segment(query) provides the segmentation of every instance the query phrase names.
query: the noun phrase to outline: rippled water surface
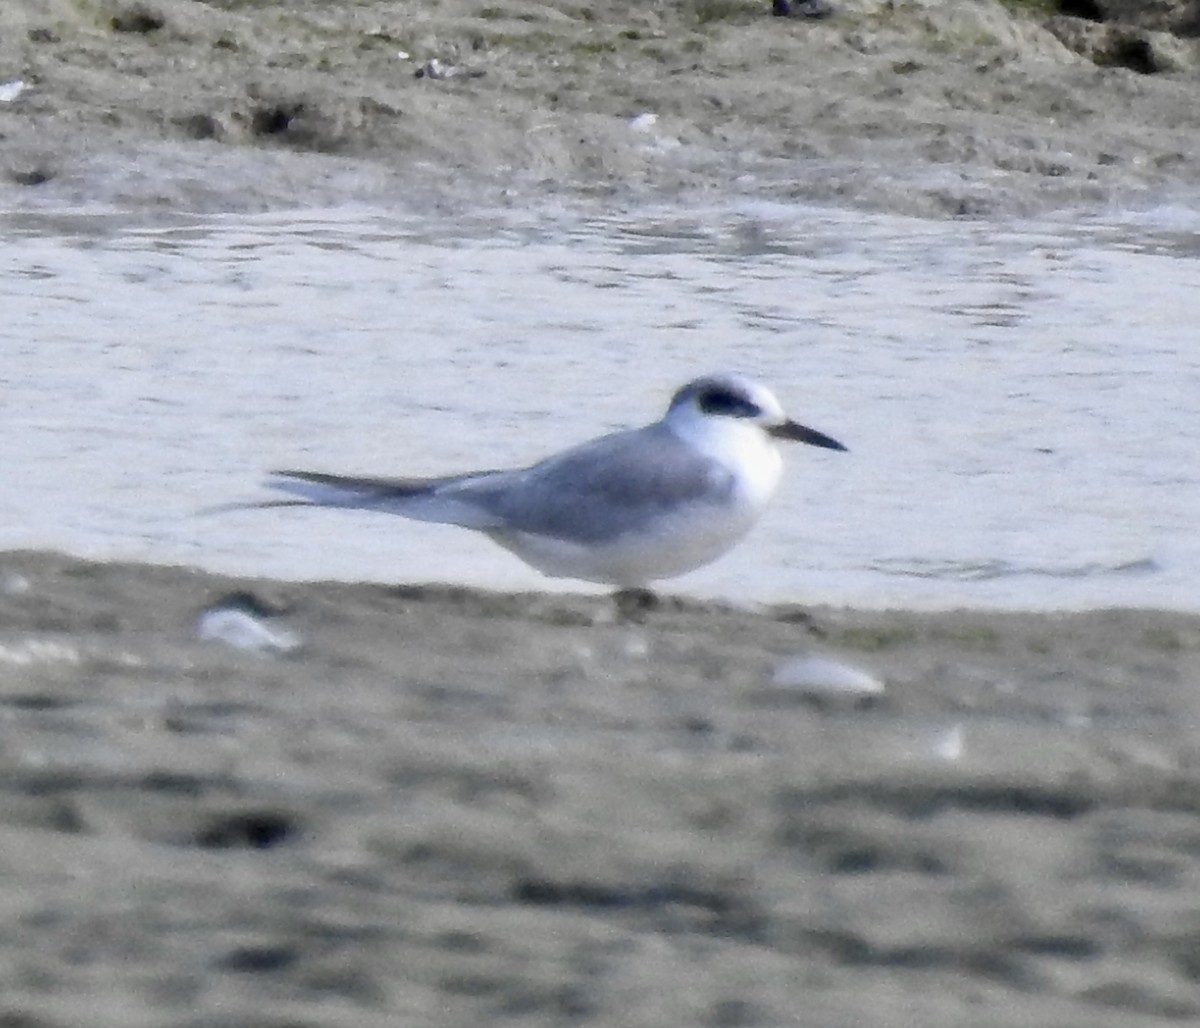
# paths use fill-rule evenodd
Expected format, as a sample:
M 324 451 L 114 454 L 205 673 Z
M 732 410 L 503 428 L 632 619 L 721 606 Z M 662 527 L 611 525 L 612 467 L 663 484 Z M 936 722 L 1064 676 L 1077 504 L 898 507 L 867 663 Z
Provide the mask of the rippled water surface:
M 659 210 L 594 218 L 505 213 L 459 218 L 353 209 L 247 217 L 181 219 L 148 227 L 111 212 L 0 215 L 5 257 L 0 282 L 5 488 L 0 494 L 0 547 L 42 547 L 287 577 L 457 582 L 504 588 L 540 588 L 549 582 L 488 541 L 464 530 L 359 513 L 281 510 L 210 513 L 212 505 L 263 498 L 262 471 L 280 466 L 414 476 L 522 463 L 605 430 L 656 418 L 676 385 L 705 370 L 738 368 L 771 384 L 794 417 L 842 439 L 850 454 L 794 448 L 780 497 L 759 528 L 730 556 L 673 584 L 679 592 L 747 599 L 906 605 L 1161 606 L 1200 609 L 1200 345 L 1200 244 L 1194 217 L 1176 212 L 1101 221 L 1025 224 L 929 222 L 832 210 L 745 205 L 686 212 Z

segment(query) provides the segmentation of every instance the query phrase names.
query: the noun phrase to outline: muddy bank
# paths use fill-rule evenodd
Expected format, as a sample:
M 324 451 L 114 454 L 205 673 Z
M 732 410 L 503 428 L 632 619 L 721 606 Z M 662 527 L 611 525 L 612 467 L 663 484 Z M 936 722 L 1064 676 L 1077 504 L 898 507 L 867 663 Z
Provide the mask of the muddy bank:
M 831 19 L 771 18 L 766 3 L 716 0 L 672 4 L 500 3 L 271 3 L 182 0 L 23 0 L 0 10 L 0 82 L 21 85 L 16 97 L 0 103 L 0 179 L 9 202 L 118 202 L 163 209 L 240 209 L 361 199 L 392 203 L 526 202 L 555 195 L 600 196 L 608 202 L 718 192 L 837 202 L 924 214 L 1021 213 L 1052 206 L 1154 203 L 1192 197 L 1200 166 L 1200 108 L 1195 104 L 1197 47 L 1190 5 L 841 1 Z
M 985 613 L 916 614 L 785 608 L 754 612 L 668 601 L 642 625 L 614 623 L 605 599 L 490 595 L 455 589 L 234 581 L 177 568 L 87 563 L 49 554 L 5 554 L 0 561 L 0 806 L 7 932 L 0 947 L 0 1019 L 18 1025 L 460 1025 L 464 1024 L 759 1025 L 925 1025 L 1145 1025 L 1200 1017 L 1200 851 L 1197 722 L 1200 618 L 1117 610 L 1056 616 Z M 251 592 L 303 645 L 288 654 L 253 653 L 193 637 L 197 611 L 233 592 Z M 887 692 L 872 702 L 815 701 L 772 679 L 781 659 L 814 652 L 882 677 Z

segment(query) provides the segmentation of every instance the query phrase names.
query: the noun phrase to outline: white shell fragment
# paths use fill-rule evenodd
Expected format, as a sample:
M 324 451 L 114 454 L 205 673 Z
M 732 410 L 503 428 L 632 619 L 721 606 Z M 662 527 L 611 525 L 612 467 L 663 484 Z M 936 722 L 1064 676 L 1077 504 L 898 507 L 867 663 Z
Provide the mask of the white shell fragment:
M 216 641 L 244 651 L 267 654 L 284 654 L 296 650 L 302 644 L 298 634 L 284 627 L 270 624 L 268 619 L 247 609 L 237 603 L 228 604 L 219 604 L 202 612 L 196 623 L 196 638 L 206 641 Z
M 18 595 L 28 593 L 32 587 L 28 578 L 16 572 L 6 571 L 0 573 L 0 594 L 7 595 Z
M 657 121 L 657 114 L 650 112 L 643 112 L 631 118 L 628 124 L 631 129 L 642 132 L 651 130 L 655 125 Z
M 938 735 L 934 740 L 931 748 L 933 756 L 944 761 L 955 762 L 961 759 L 964 753 L 964 726 L 959 722 Z
M 828 658 L 807 656 L 790 658 L 777 665 L 772 676 L 772 685 L 778 688 L 795 690 L 815 698 L 829 698 L 842 697 L 851 700 L 880 696 L 885 692 L 884 682 L 864 671 Z
M 483 70 L 445 64 L 435 57 L 428 60 L 415 72 L 415 78 L 427 78 L 433 80 L 445 80 L 458 77 L 473 78 L 481 77 L 486 74 Z
M 0 664 L 8 664 L 20 666 L 29 666 L 39 664 L 62 663 L 77 665 L 81 663 L 82 657 L 77 647 L 69 643 L 34 639 L 24 639 L 9 643 L 0 643 Z
M 439 80 L 451 77 L 457 72 L 457 69 L 450 66 L 445 66 L 436 58 L 431 58 L 418 70 L 417 77 L 426 77 L 435 80 Z
M 22 80 L 13 80 L 0 85 L 0 102 L 5 103 L 11 103 L 16 101 L 25 89 L 26 83 Z

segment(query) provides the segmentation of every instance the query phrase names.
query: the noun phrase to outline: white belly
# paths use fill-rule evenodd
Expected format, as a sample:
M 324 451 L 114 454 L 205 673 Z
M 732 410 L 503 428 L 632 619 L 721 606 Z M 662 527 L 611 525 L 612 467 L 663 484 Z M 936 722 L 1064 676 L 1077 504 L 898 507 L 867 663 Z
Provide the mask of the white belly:
M 744 537 L 760 517 L 777 487 L 782 463 L 775 448 L 756 431 L 753 441 L 767 444 L 753 461 L 738 460 L 734 489 L 721 503 L 688 505 L 643 527 L 604 542 L 586 544 L 526 533 L 499 531 L 487 532 L 490 537 L 535 568 L 551 577 L 567 577 L 630 588 L 683 574 L 715 561 Z

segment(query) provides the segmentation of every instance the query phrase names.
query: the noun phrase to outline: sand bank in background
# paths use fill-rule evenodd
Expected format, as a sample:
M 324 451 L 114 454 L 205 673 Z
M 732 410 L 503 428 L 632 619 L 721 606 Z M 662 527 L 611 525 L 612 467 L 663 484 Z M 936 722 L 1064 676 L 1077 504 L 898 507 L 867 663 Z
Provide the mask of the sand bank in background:
M 0 175 L 13 202 L 114 202 L 169 209 L 242 209 L 351 200 L 473 203 L 600 195 L 610 201 L 697 193 L 739 193 L 853 204 L 917 214 L 985 215 L 1035 211 L 1055 206 L 1155 203 L 1193 196 L 1200 170 L 1200 105 L 1195 104 L 1197 47 L 1186 4 L 1094 4 L 1096 21 L 1055 14 L 1052 3 L 842 1 L 828 20 L 772 18 L 765 2 L 698 0 L 675 4 L 441 0 L 429 3 L 226 2 L 187 0 L 27 0 L 0 8 L 0 82 L 25 83 L 17 99 L 0 103 Z

